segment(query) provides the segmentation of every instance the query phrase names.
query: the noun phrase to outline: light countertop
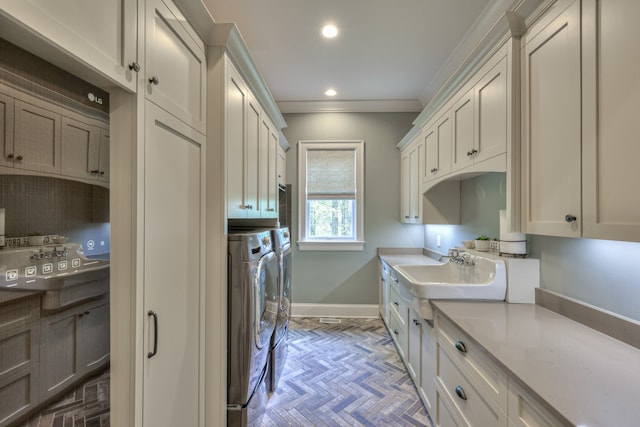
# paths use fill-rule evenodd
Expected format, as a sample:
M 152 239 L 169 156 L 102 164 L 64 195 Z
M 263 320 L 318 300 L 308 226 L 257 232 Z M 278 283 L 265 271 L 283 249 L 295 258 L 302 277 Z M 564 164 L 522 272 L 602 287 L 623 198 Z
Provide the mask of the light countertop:
M 381 259 L 393 268 L 398 265 L 410 264 L 417 265 L 426 265 L 443 264 L 436 260 L 427 256 L 418 254 L 382 254 L 379 255 Z
M 511 375 L 516 377 L 544 401 L 575 426 L 586 427 L 634 426 L 640 424 L 640 350 L 537 305 L 531 304 L 509 304 L 502 302 L 432 301 L 436 308 L 463 330 L 501 364 Z

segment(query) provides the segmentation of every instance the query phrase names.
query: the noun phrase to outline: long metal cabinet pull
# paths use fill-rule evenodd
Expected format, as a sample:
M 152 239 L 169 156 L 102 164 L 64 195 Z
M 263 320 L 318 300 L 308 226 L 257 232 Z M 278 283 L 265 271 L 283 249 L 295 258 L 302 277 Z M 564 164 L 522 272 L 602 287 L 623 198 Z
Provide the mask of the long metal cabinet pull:
M 148 353 L 147 358 L 151 358 L 157 354 L 158 336 L 158 320 L 157 313 L 151 310 L 148 311 L 148 316 L 152 316 L 154 321 L 154 340 L 153 351 Z

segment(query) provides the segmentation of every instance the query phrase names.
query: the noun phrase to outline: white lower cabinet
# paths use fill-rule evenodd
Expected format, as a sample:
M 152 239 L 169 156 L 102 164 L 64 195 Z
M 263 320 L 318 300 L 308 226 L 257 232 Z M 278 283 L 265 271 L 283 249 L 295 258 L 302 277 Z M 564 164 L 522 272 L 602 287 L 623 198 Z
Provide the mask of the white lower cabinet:
M 508 391 L 508 405 L 509 427 L 554 427 L 567 424 L 560 420 L 544 407 L 519 384 L 515 380 L 510 380 Z
M 409 310 L 409 321 L 407 325 L 408 333 L 408 362 L 407 367 L 411 376 L 413 379 L 417 389 L 420 389 L 422 377 L 421 376 L 422 365 L 421 356 L 422 320 L 418 314 L 411 307 Z
M 429 413 L 433 415 L 436 402 L 436 393 L 435 382 L 437 362 L 437 335 L 432 323 L 422 320 L 421 327 L 421 351 L 420 353 L 421 363 L 420 384 L 418 388 L 423 401 Z
M 520 427 L 552 427 L 567 425 L 559 418 L 553 415 L 552 411 L 526 390 L 516 378 L 510 377 L 506 370 L 497 361 L 493 359 L 463 331 L 447 318 L 436 311 L 437 353 L 437 364 L 435 378 L 437 393 L 435 400 L 435 413 L 431 415 L 437 426 L 495 427 L 499 426 Z

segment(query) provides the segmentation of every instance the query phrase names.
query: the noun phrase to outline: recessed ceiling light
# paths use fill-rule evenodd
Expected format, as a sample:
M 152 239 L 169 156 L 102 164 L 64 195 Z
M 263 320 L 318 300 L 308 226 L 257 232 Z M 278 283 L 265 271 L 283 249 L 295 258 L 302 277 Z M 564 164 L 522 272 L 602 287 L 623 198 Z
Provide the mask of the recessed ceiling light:
M 338 30 L 336 26 L 332 24 L 327 24 L 329 25 L 325 25 L 322 29 L 322 35 L 327 38 L 333 38 L 337 36 L 338 32 Z
M 336 90 L 332 89 L 327 89 L 329 90 L 325 91 L 325 95 L 331 97 L 335 96 L 337 94 Z

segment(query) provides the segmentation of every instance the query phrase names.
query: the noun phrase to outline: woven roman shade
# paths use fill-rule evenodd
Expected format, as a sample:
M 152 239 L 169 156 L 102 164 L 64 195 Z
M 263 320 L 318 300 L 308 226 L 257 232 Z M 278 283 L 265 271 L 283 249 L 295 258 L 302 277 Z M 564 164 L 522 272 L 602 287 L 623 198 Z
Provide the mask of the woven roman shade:
M 313 150 L 309 149 L 307 153 L 307 163 L 306 190 L 308 199 L 354 199 L 356 196 L 356 153 L 354 149 L 318 150 Z

